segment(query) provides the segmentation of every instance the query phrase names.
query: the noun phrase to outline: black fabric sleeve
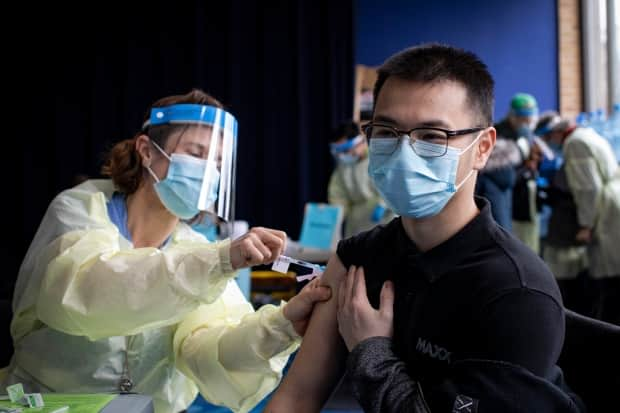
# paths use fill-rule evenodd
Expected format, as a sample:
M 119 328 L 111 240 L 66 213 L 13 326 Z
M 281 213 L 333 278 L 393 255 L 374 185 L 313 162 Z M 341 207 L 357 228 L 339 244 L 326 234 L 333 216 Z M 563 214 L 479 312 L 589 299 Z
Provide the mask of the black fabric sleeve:
M 347 374 L 351 382 L 354 395 L 366 413 L 399 412 L 426 413 L 430 412 L 422 396 L 418 383 L 412 380 L 406 370 L 405 363 L 397 358 L 391 349 L 392 342 L 390 338 L 384 337 L 373 337 L 363 341 L 357 345 L 349 355 L 347 362 Z
M 391 339 L 383 337 L 373 337 L 362 342 L 352 350 L 347 361 L 347 374 L 351 382 L 354 395 L 366 413 L 399 413 L 404 412 L 421 413 L 440 412 L 494 413 L 555 412 L 577 413 L 585 411 L 583 405 L 578 404 L 564 388 L 558 384 L 561 380 L 561 371 L 557 368 L 555 378 L 544 379 L 517 365 L 495 360 L 480 360 L 476 359 L 460 360 L 452 364 L 445 377 L 438 383 L 420 383 L 411 379 L 406 370 L 404 363 L 396 357 L 391 348 Z
M 340 260 L 345 268 L 349 268 L 349 266 L 359 264 L 360 256 L 360 252 L 364 250 L 364 247 L 366 243 L 366 237 L 364 233 L 348 238 L 341 240 L 338 244 L 336 252 Z
M 385 254 L 387 248 L 392 254 L 394 251 L 389 249 L 393 247 L 399 229 L 401 226 L 400 217 L 396 217 L 387 224 L 378 225 L 367 231 L 362 232 L 354 236 L 341 240 L 338 244 L 336 252 L 343 265 L 347 268 L 351 265 L 362 265 L 366 266 L 379 255 Z
M 368 251 L 374 251 L 378 242 L 386 237 L 386 226 L 380 225 L 368 231 L 363 232 L 352 237 L 341 240 L 338 244 L 336 253 L 343 264 L 345 268 L 347 268 L 352 265 L 365 265 L 368 258 Z
M 541 377 L 548 377 L 553 371 L 561 352 L 564 340 L 565 328 L 564 310 L 560 303 L 547 294 L 527 288 L 516 288 L 504 292 L 483 306 L 480 314 L 478 331 L 480 347 L 472 357 L 486 359 L 499 360 L 522 366 L 533 373 Z

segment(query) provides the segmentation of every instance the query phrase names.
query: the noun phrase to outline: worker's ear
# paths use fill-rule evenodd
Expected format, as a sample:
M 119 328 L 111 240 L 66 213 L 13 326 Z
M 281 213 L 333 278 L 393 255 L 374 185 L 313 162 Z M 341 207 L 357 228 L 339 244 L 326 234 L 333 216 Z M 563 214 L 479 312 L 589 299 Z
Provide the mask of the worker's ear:
M 150 141 L 149 137 L 147 135 L 141 134 L 136 139 L 135 145 L 135 149 L 139 156 L 141 160 L 142 166 L 146 167 L 150 167 L 153 160 L 153 146 Z
M 494 127 L 489 127 L 483 131 L 476 146 L 475 156 L 474 160 L 473 169 L 478 170 L 483 169 L 486 164 L 489 157 L 495 145 L 496 139 L 496 131 Z

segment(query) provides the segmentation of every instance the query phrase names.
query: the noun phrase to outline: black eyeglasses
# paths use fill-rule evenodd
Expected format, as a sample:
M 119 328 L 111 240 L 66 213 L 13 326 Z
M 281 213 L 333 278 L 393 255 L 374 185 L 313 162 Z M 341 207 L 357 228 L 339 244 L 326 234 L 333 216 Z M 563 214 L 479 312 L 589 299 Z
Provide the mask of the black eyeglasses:
M 448 142 L 451 137 L 465 135 L 481 131 L 486 127 L 480 127 L 458 130 L 451 130 L 433 127 L 419 127 L 408 130 L 400 130 L 388 124 L 371 122 L 364 125 L 362 128 L 369 142 L 373 140 L 378 143 L 377 148 L 381 153 L 390 154 L 394 152 L 398 146 L 401 138 L 405 136 L 409 137 L 409 142 L 414 151 L 419 155 L 423 157 L 439 157 L 447 154 Z

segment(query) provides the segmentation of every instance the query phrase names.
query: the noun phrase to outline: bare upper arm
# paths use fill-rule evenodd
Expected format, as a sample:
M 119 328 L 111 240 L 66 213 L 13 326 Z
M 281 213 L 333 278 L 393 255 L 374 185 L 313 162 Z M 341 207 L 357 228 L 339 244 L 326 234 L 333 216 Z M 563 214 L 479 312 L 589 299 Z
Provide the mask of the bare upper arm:
M 327 301 L 316 305 L 308 327 L 297 355 L 291 367 L 280 386 L 269 402 L 265 411 L 273 413 L 294 411 L 298 413 L 320 411 L 338 382 L 343 372 L 346 355 L 346 348 L 339 334 L 336 315 L 339 283 L 346 274 L 346 270 L 336 253 L 330 259 L 321 280 L 322 284 L 330 286 L 332 290 L 331 298 Z

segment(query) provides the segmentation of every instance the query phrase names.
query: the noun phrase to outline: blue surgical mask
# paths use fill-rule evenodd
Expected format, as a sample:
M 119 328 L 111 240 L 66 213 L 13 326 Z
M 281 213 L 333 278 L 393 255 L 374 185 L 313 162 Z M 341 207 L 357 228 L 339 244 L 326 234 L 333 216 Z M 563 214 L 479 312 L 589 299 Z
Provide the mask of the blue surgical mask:
M 527 125 L 526 125 L 523 124 L 518 127 L 516 132 L 518 137 L 530 137 L 530 136 L 532 133 L 532 128 L 531 128 Z
M 467 151 L 478 139 L 480 134 L 468 147 L 462 150 L 457 148 L 449 147 L 443 156 L 429 158 L 420 156 L 415 152 L 407 139 L 401 139 L 400 143 L 394 151 L 394 138 L 370 139 L 369 158 L 369 174 L 375 186 L 389 207 L 399 215 L 418 219 L 433 216 L 439 213 L 457 191 L 473 173 L 473 168 L 458 186 L 455 182 L 460 155 Z M 423 142 L 417 142 L 418 147 L 428 146 L 429 152 L 443 152 L 444 146 Z
M 147 169 L 156 181 L 154 188 L 164 206 L 173 214 L 182 219 L 190 219 L 199 213 L 198 202 L 206 168 L 212 168 L 212 173 L 208 174 L 212 178 L 206 204 L 207 209 L 217 200 L 218 194 L 219 172 L 214 162 L 184 154 L 173 153 L 169 157 L 158 145 L 154 144 L 171 162 L 165 179 L 160 180 L 148 166 Z

